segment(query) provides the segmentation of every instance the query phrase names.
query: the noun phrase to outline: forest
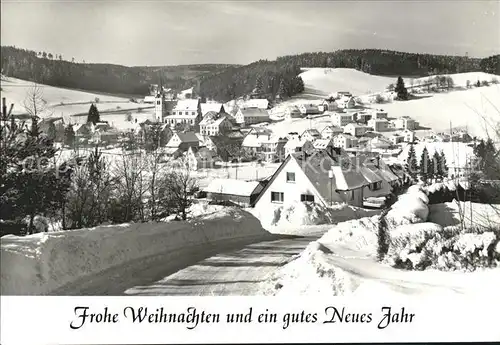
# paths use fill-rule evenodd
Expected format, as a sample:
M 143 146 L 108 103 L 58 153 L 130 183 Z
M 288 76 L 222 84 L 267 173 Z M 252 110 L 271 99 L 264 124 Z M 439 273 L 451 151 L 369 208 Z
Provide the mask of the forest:
M 482 71 L 500 75 L 500 54 L 482 59 L 469 57 L 411 53 L 372 49 L 356 50 L 352 49 L 323 52 L 306 53 L 279 57 L 275 60 L 261 60 L 245 65 L 211 64 L 168 66 L 137 66 L 131 67 L 108 64 L 95 64 L 65 60 L 59 55 L 1 46 L 2 71 L 4 75 L 42 83 L 54 86 L 116 94 L 137 95 L 146 95 L 149 91 L 149 85 L 160 83 L 177 91 L 194 86 L 196 94 L 204 98 L 210 98 L 220 101 L 226 101 L 256 92 L 263 97 L 273 99 L 277 97 L 289 97 L 303 90 L 303 81 L 297 77 L 303 67 L 352 68 L 375 75 L 420 77 L 440 74 Z

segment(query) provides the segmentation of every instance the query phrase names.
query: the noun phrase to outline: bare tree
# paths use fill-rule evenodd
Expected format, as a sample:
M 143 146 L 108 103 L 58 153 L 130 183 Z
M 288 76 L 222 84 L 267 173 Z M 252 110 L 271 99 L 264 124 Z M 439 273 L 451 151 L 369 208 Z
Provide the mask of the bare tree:
M 142 221 L 145 219 L 144 208 L 143 201 L 147 187 L 146 176 L 145 177 L 146 167 L 143 155 L 139 150 L 131 153 L 123 151 L 121 159 L 118 159 L 113 172 L 116 179 L 116 190 L 118 198 L 118 205 L 122 212 L 121 221 L 127 222 L 135 220 Z M 119 222 L 119 219 L 114 220 Z
M 168 173 L 167 180 L 167 189 L 171 199 L 170 200 L 172 208 L 177 214 L 181 216 L 183 221 L 187 219 L 187 211 L 192 203 L 192 194 L 198 190 L 198 181 L 193 177 L 187 161 L 181 160 L 179 166 L 179 167 L 173 169 Z
M 167 180 L 166 165 L 164 161 L 166 156 L 162 148 L 158 145 L 157 149 L 150 152 L 146 155 L 145 160 L 146 170 L 148 175 L 147 188 L 148 201 L 147 202 L 150 219 L 156 221 L 168 215 L 169 207 L 167 187 Z
M 23 105 L 27 113 L 32 117 L 39 118 L 41 113 L 47 110 L 47 103 L 43 97 L 43 88 L 35 82 L 26 92 L 26 96 L 23 102 Z

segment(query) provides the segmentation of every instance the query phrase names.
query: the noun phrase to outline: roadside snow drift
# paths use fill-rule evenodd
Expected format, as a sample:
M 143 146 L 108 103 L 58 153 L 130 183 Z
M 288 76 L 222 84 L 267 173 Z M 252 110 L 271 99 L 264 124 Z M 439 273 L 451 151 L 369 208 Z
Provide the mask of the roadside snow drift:
M 46 294 L 73 281 L 134 260 L 169 252 L 180 252 L 190 247 L 204 244 L 208 245 L 227 240 L 238 241 L 262 240 L 271 235 L 261 227 L 258 220 L 250 214 L 238 208 L 226 208 L 205 216 L 201 216 L 186 222 L 152 223 L 125 224 L 62 232 L 40 233 L 24 237 L 8 235 L 1 238 L 1 295 L 31 295 Z
M 273 228 L 281 232 L 285 231 L 291 233 L 299 227 L 313 225 L 334 224 L 353 219 L 364 217 L 381 212 L 378 210 L 368 210 L 344 204 L 339 204 L 328 207 L 316 204 L 300 202 L 294 202 L 283 206 L 273 207 L 268 207 L 264 209 L 254 209 L 251 211 L 261 222 L 263 226 L 267 229 Z

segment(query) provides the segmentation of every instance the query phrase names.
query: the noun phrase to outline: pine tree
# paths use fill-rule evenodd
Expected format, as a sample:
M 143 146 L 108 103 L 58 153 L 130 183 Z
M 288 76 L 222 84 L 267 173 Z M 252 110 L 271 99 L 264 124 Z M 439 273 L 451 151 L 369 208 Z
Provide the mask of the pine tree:
M 71 124 L 67 124 L 69 125 L 65 128 L 64 137 L 64 144 L 68 146 L 73 147 L 75 140 L 75 133 L 72 125 Z
M 407 171 L 410 176 L 415 180 L 417 176 L 418 172 L 418 164 L 415 149 L 412 143 L 410 146 L 407 159 Z
M 438 152 L 436 151 L 435 151 L 432 159 L 430 162 L 430 171 L 431 177 L 435 178 L 440 176 L 439 173 L 439 168 L 441 164 L 441 158 Z
M 438 175 L 441 177 L 447 177 L 448 175 L 448 168 L 446 160 L 446 157 L 443 151 L 440 154 L 439 164 L 438 169 Z
M 407 100 L 409 95 L 404 83 L 404 82 L 401 76 L 399 76 L 397 80 L 397 85 L 396 83 L 395 91 L 399 100 Z
M 263 81 L 261 77 L 259 75 L 256 79 L 256 83 L 255 87 L 254 92 L 260 95 L 262 95 L 264 92 L 263 85 Z
M 94 125 L 98 122 L 100 121 L 100 115 L 98 110 L 95 104 L 92 103 L 89 110 L 88 116 L 87 123 L 93 123 Z
M 281 79 L 279 87 L 278 94 L 279 98 L 281 99 L 285 98 L 287 94 L 287 90 L 286 85 L 284 79 Z
M 420 166 L 420 174 L 425 182 L 426 181 L 429 177 L 429 161 L 430 161 L 428 152 L 427 147 L 424 147 L 424 148 L 421 155 Z

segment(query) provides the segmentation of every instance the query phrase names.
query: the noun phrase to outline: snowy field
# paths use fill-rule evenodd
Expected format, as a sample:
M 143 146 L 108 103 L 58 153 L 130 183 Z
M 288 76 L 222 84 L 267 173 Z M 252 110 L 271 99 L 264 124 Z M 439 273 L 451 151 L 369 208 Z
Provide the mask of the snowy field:
M 266 295 L 294 296 L 301 295 L 351 295 L 363 297 L 405 295 L 435 295 L 462 294 L 473 295 L 496 294 L 500 281 L 500 267 L 489 269 L 478 269 L 473 272 L 455 271 L 444 271 L 433 269 L 428 269 L 421 271 L 396 269 L 386 263 L 381 263 L 376 260 L 378 241 L 377 235 L 380 219 L 376 215 L 339 223 L 333 227 L 318 240 L 313 242 L 296 258 L 276 272 L 261 284 L 262 293 Z M 444 221 L 439 214 L 443 207 L 454 208 L 449 205 L 431 205 L 431 218 L 424 194 L 415 187 L 397 201 L 388 215 L 391 237 L 391 244 L 388 255 L 405 243 L 406 235 L 418 238 L 424 237 L 426 233 L 442 229 L 441 225 L 429 221 L 443 221 L 443 226 L 451 224 L 455 216 L 450 216 Z M 473 249 L 480 245 L 472 241 L 468 243 Z M 474 205 L 478 210 L 481 206 Z M 465 246 L 465 251 L 470 250 Z
M 91 102 L 95 102 L 95 98 L 99 98 L 98 111 L 119 110 L 137 110 L 138 108 L 153 107 L 149 104 L 139 104 L 131 102 L 126 98 L 103 95 L 98 93 L 79 91 L 38 84 L 43 92 L 43 98 L 47 103 L 48 109 L 40 116 L 45 117 L 50 116 L 59 117 L 88 112 Z M 1 80 L 1 97 L 6 97 L 8 104 L 14 103 L 13 114 L 17 114 L 26 113 L 23 103 L 26 97 L 27 93 L 33 85 L 31 82 L 19 79 L 9 77 Z
M 396 82 L 395 78 L 372 75 L 354 69 L 346 68 L 309 68 L 300 74 L 304 82 L 306 90 L 315 91 L 328 95 L 340 91 L 345 91 L 350 92 L 354 95 L 370 94 L 376 92 L 384 91 L 388 85 Z
M 382 108 L 388 112 L 390 118 L 396 118 L 402 116 L 409 116 L 418 121 L 421 126 L 428 127 L 437 132 L 449 131 L 451 121 L 452 127 L 467 127 L 471 135 L 484 136 L 492 132 L 493 128 L 500 120 L 500 84 L 484 87 L 446 92 L 418 95 L 422 98 L 403 102 L 395 101 L 383 104 L 370 104 L 371 107 Z M 389 84 L 395 84 L 396 78 L 385 77 L 373 75 L 352 69 L 340 68 L 336 69 L 322 68 L 311 68 L 301 74 L 306 87 L 304 98 L 314 89 L 318 92 L 318 97 L 323 97 L 339 91 L 350 91 L 354 96 L 373 95 L 383 93 Z M 500 80 L 500 76 L 481 72 L 464 73 L 444 75 L 452 78 L 456 87 L 464 88 L 468 79 L 472 83 L 485 80 L 489 82 L 494 78 Z M 296 120 L 289 124 L 276 124 L 275 129 L 281 133 L 286 131 L 283 126 L 289 127 L 293 130 L 302 126 L 309 128 L 308 120 Z M 429 77 L 414 78 L 414 83 L 425 83 Z M 294 103 L 311 103 L 305 98 L 303 100 L 295 99 Z M 411 79 L 405 78 L 405 83 L 409 88 Z M 317 128 L 317 124 L 312 124 L 312 128 Z
M 210 247 L 219 241 L 228 240 L 256 241 L 267 239 L 271 235 L 261 227 L 259 221 L 249 213 L 237 208 L 217 208 L 193 204 L 192 213 L 198 216 L 187 222 L 124 224 L 61 232 L 40 233 L 23 237 L 9 235 L 1 237 L 1 294 L 46 294 L 77 279 L 100 272 L 106 269 L 149 257 L 166 253 L 179 254 L 195 246 Z

